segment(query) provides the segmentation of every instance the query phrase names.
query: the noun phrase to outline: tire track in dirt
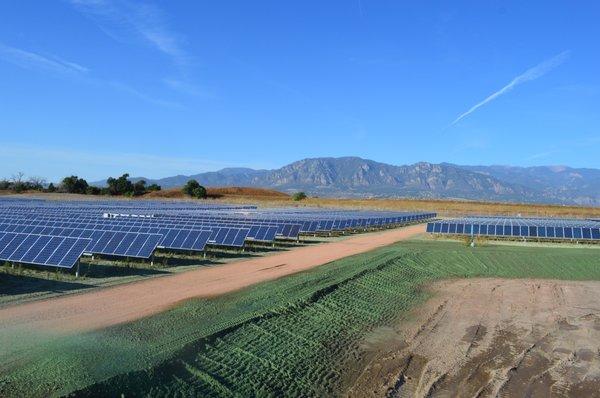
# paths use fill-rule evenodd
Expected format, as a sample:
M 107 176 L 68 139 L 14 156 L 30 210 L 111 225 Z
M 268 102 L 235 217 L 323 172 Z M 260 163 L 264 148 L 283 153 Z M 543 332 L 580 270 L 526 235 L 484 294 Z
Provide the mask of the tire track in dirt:
M 578 397 L 600 397 L 600 287 L 600 282 L 587 282 L 544 280 L 505 280 L 489 278 L 481 279 L 444 281 L 435 283 L 432 289 L 437 292 L 429 302 L 417 309 L 411 321 L 405 321 L 396 328 L 397 337 L 389 343 L 399 348 L 380 357 L 371 352 L 372 359 L 348 392 L 348 396 L 425 397 L 466 396 L 473 397 L 506 397 L 521 396 L 536 397 L 555 396 Z

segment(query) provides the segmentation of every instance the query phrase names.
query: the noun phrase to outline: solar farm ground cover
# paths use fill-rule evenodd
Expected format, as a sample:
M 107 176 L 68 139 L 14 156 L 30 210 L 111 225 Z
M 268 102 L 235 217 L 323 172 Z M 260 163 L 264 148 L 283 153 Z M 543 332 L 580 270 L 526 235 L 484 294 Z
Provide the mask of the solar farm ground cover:
M 128 324 L 76 335 L 54 337 L 41 334 L 2 336 L 2 342 L 11 346 L 22 344 L 25 339 L 45 339 L 46 344 L 12 359 L 0 358 L 0 396 L 39 396 L 71 394 L 75 396 L 242 396 L 319 396 L 340 395 L 359 374 L 368 360 L 364 350 L 365 340 L 376 330 L 402 322 L 413 308 L 430 297 L 426 284 L 443 279 L 487 277 L 560 279 L 569 280 L 600 280 L 600 251 L 595 248 L 529 247 L 494 245 L 471 248 L 459 243 L 423 240 L 400 243 L 370 252 L 336 261 L 310 271 L 257 285 L 242 291 L 213 299 L 192 300 L 172 310 Z

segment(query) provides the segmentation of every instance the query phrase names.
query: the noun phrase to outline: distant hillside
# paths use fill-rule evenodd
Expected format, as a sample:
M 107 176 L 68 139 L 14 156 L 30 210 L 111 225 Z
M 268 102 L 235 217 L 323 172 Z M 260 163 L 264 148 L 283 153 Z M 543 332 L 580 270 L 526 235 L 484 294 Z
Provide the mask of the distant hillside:
M 190 179 L 196 179 L 206 186 L 238 186 L 268 188 L 286 192 L 302 190 L 312 195 L 323 196 L 447 198 L 481 200 L 569 204 L 600 205 L 600 170 L 549 166 L 545 167 L 477 166 L 461 166 L 447 163 L 435 164 L 423 162 L 410 165 L 397 166 L 354 157 L 305 159 L 274 170 L 256 170 L 245 168 L 231 168 L 188 176 L 177 176 L 155 180 L 145 179 L 150 183 L 156 183 L 165 188 L 180 186 Z
M 526 186 L 535 191 L 544 198 L 550 198 L 557 203 L 574 203 L 584 205 L 600 205 L 600 170 L 582 168 L 578 169 L 562 166 L 517 167 L 507 166 L 461 166 L 465 169 L 494 177 L 500 180 L 507 181 Z

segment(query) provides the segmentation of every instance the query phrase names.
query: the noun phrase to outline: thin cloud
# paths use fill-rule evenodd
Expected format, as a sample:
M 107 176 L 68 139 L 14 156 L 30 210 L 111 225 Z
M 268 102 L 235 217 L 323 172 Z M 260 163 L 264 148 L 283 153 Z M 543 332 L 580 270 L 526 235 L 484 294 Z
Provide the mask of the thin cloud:
M 0 58 L 17 66 L 25 69 L 49 73 L 59 77 L 99 86 L 107 86 L 130 95 L 146 102 L 170 108 L 182 108 L 181 104 L 156 98 L 149 96 L 126 84 L 120 82 L 103 80 L 90 75 L 90 70 L 86 67 L 74 62 L 67 61 L 57 56 L 45 56 L 32 52 L 13 47 L 0 43 Z
M 211 92 L 199 89 L 196 85 L 189 83 L 187 80 L 183 79 L 166 78 L 161 81 L 168 87 L 173 90 L 187 95 L 199 97 L 204 98 L 213 98 L 215 97 Z
M 0 58 L 23 68 L 33 70 L 42 70 L 58 74 L 84 74 L 90 71 L 89 69 L 74 62 L 64 60 L 57 57 L 44 56 L 36 53 L 20 49 L 0 43 Z
M 549 150 L 551 151 L 547 151 L 533 154 L 527 158 L 528 161 L 532 161 L 547 158 L 551 156 L 555 155 L 561 152 L 562 151 L 556 150 Z
M 359 13 L 362 18 L 364 18 L 364 14 L 362 0 L 357 0 L 357 2 Z
M 514 88 L 519 85 L 539 78 L 560 65 L 569 57 L 570 51 L 565 51 L 557 55 L 529 69 L 522 74 L 514 78 L 511 82 L 472 107 L 468 110 L 460 115 L 452 122 L 450 126 L 454 125 L 481 107 L 512 90 Z
M 76 9 L 89 18 L 107 35 L 117 41 L 124 43 L 142 43 L 168 57 L 177 69 L 179 77 L 175 79 L 171 78 L 163 80 L 167 87 L 173 90 L 187 95 L 198 96 L 204 96 L 204 92 L 188 79 L 190 67 L 194 64 L 194 58 L 185 48 L 185 40 L 183 36 L 169 27 L 167 15 L 157 6 L 145 3 L 137 3 L 125 0 L 68 0 Z
M 168 27 L 167 19 L 161 9 L 153 5 L 136 3 L 126 1 L 96 0 L 70 0 L 71 5 L 90 18 L 107 34 L 116 40 L 123 42 L 128 42 L 132 40 L 141 40 L 150 46 L 168 56 L 179 66 L 183 66 L 189 63 L 191 58 L 183 48 L 183 38 Z
M 132 87 L 120 82 L 114 81 L 109 81 L 105 83 L 114 88 L 118 90 L 126 93 L 130 95 L 138 98 L 146 102 L 170 108 L 182 109 L 185 107 L 179 103 L 160 99 L 153 97 L 143 93 Z

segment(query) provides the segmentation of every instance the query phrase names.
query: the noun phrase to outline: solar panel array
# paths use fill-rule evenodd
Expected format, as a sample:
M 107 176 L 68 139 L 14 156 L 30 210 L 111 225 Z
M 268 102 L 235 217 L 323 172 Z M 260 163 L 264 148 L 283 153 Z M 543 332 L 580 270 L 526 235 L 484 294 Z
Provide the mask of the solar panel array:
M 600 223 L 596 221 L 571 219 L 545 218 L 519 218 L 497 217 L 468 217 L 464 218 L 431 222 L 427 224 L 427 232 L 434 234 L 474 236 L 553 240 L 596 241 L 600 241 Z
M 436 217 L 435 213 L 413 213 L 290 208 L 284 209 L 259 209 L 255 206 L 222 205 L 190 202 L 128 201 L 49 201 L 36 199 L 30 200 L 9 198 L 0 200 L 0 235 L 13 237 L 14 242 L 5 247 L 0 242 L 0 250 L 8 252 L 17 242 L 16 237 L 28 237 L 20 245 L 20 251 L 4 256 L 0 260 L 34 264 L 72 267 L 74 263 L 71 259 L 83 247 L 77 258 L 84 253 L 129 258 L 150 258 L 156 249 L 181 250 L 201 253 L 208 246 L 228 248 L 240 248 L 249 242 L 262 242 L 271 243 L 278 239 L 298 239 L 301 234 L 328 234 L 341 231 L 380 228 L 422 221 Z M 60 242 L 61 246 L 47 258 L 33 254 L 44 249 L 44 254 Z M 57 259 L 68 242 L 73 246 L 63 258 Z
M 51 236 L 43 235 L 6 232 L 0 232 L 0 260 L 7 261 L 68 268 L 72 268 L 83 253 L 90 241 L 89 239 Z

